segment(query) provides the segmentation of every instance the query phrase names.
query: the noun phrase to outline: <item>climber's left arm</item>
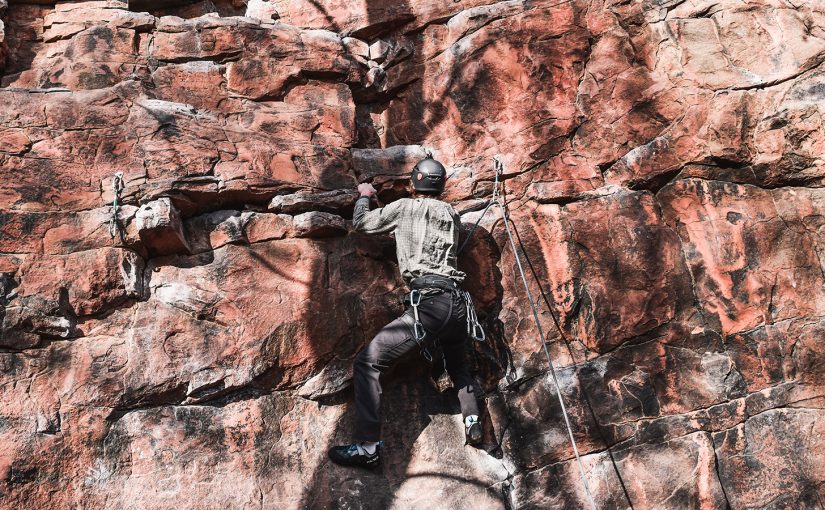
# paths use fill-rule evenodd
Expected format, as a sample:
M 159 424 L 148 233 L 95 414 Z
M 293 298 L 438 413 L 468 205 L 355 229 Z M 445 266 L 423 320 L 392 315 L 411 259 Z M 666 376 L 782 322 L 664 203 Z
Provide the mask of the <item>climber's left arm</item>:
M 364 183 L 357 186 L 360 196 L 356 203 L 353 215 L 353 226 L 357 231 L 367 233 L 385 233 L 393 231 L 397 225 L 397 221 L 400 215 L 401 207 L 400 201 L 393 202 L 384 207 L 370 211 L 370 197 L 374 195 L 376 191 L 371 184 Z

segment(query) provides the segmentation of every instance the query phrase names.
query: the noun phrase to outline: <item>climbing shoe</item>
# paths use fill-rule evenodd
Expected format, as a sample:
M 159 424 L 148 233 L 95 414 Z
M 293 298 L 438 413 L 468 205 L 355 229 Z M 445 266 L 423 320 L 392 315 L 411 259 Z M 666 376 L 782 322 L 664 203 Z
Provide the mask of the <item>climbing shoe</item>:
M 329 449 L 328 456 L 334 463 L 345 466 L 353 466 L 373 469 L 380 465 L 380 452 L 383 442 L 379 442 L 375 447 L 374 453 L 370 454 L 358 443 L 354 443 L 350 445 L 335 446 Z
M 464 421 L 465 427 L 465 438 L 466 444 L 472 445 L 476 445 L 481 442 L 483 435 L 481 424 L 475 416 L 467 416 Z

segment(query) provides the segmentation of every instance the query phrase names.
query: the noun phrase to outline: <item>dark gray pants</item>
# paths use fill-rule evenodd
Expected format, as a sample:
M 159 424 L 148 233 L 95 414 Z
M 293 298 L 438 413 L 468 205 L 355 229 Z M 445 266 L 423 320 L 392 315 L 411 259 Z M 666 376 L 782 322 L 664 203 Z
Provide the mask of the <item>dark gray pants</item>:
M 354 365 L 355 414 L 354 437 L 356 441 L 379 441 L 381 424 L 380 409 L 382 391 L 380 377 L 400 359 L 411 352 L 420 353 L 420 348 L 413 336 L 413 311 L 409 308 L 402 316 L 389 323 L 375 337 L 357 356 Z M 427 333 L 425 340 L 432 353 L 433 339 L 438 338 L 442 347 L 447 371 L 458 391 L 458 396 L 463 416 L 478 415 L 479 411 L 474 386 L 465 354 L 465 344 L 468 340 L 466 329 L 466 311 L 463 299 L 458 295 L 448 291 L 421 301 L 419 308 L 420 319 Z

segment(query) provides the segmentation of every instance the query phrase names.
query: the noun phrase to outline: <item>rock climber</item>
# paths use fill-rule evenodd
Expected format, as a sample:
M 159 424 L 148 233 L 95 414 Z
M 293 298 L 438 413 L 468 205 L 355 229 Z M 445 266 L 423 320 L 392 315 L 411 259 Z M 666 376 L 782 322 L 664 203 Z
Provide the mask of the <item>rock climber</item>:
M 356 202 L 353 217 L 353 226 L 357 231 L 373 234 L 394 232 L 399 269 L 411 292 L 405 296 L 406 311 L 383 328 L 357 356 L 354 363 L 354 386 L 355 400 L 354 443 L 330 448 L 329 457 L 334 463 L 351 466 L 378 467 L 383 443 L 380 438 L 381 375 L 393 366 L 404 356 L 417 351 L 432 362 L 430 349 L 439 341 L 443 355 L 443 362 L 456 388 L 464 421 L 466 444 L 478 444 L 483 438 L 474 382 L 464 355 L 465 343 L 474 330 L 468 319 L 476 320 L 470 295 L 459 288 L 466 275 L 456 268 L 460 219 L 453 207 L 438 198 L 443 191 L 446 179 L 446 170 L 440 162 L 428 156 L 413 168 L 411 179 L 413 190 L 412 198 L 402 198 L 376 210 L 370 210 L 370 198 L 377 192 L 370 183 L 358 185 L 360 196 Z

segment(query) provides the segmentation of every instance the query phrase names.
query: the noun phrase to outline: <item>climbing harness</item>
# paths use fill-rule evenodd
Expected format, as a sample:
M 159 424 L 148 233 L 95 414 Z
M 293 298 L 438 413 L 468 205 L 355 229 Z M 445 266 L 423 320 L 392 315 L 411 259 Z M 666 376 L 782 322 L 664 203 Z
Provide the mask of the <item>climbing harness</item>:
M 123 172 L 118 172 L 114 174 L 112 185 L 114 195 L 112 207 L 112 216 L 109 227 L 109 232 L 112 239 L 114 239 L 116 232 L 119 233 L 122 241 L 123 234 L 119 219 L 119 211 L 121 194 L 125 186 L 123 180 Z
M 497 205 L 501 212 L 508 240 L 516 261 L 516 265 L 529 303 L 542 347 L 545 354 L 561 409 L 570 442 L 574 452 L 587 498 L 593 510 L 597 510 L 587 479 L 585 469 L 573 433 L 565 403 L 561 392 L 560 385 L 553 362 L 548 349 L 543 329 L 539 320 L 537 309 L 530 290 L 509 224 L 511 221 L 506 204 L 501 199 L 499 191 L 500 185 L 500 177 L 504 171 L 503 164 L 497 155 L 494 159 L 495 177 L 493 195 L 459 250 L 459 253 L 466 246 L 483 217 L 492 205 Z M 556 325 L 561 329 L 556 320 Z
M 469 337 L 476 341 L 481 342 L 486 341 L 486 336 L 478 318 L 470 292 L 461 289 L 449 278 L 436 275 L 427 275 L 413 279 L 410 283 L 411 290 L 404 302 L 410 302 L 415 320 L 414 327 L 414 333 L 417 342 L 425 337 L 426 332 L 418 318 L 418 306 L 422 296 L 420 289 L 428 288 L 459 295 L 464 304 L 466 316 L 466 330 Z M 420 347 L 423 342 L 419 342 Z

